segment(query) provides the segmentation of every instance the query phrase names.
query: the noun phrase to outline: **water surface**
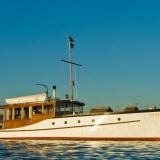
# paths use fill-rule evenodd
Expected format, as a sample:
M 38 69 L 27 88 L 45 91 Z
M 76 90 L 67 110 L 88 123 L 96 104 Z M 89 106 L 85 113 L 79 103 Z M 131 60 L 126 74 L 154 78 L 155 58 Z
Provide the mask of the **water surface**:
M 45 141 L 47 140 L 42 141 L 38 140 L 39 141 L 28 141 L 25 140 L 21 141 L 0 141 L 0 159 L 17 159 L 15 160 L 22 159 L 69 159 L 67 160 L 74 159 L 96 159 L 100 160 L 105 159 L 157 159 L 160 157 L 160 142 L 145 142 L 115 141 L 61 141 Z

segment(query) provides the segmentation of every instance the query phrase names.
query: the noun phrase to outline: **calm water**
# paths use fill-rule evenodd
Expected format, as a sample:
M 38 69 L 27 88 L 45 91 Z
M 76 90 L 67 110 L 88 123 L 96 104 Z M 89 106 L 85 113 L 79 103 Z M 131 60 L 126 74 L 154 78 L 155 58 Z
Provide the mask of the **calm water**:
M 99 160 L 106 159 L 156 159 L 160 159 L 160 142 L 119 142 L 97 141 L 99 142 L 93 141 L 88 141 L 90 142 L 82 141 L 28 141 L 0 141 L 0 159 L 17 159 L 15 160 L 24 159 L 78 159 L 101 159 Z

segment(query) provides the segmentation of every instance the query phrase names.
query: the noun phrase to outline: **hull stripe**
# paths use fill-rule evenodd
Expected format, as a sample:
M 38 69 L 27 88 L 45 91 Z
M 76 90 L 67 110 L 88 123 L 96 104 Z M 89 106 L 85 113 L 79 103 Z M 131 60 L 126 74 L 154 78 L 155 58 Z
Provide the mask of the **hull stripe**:
M 96 140 L 97 142 L 97 140 L 102 141 L 160 141 L 160 137 L 11 137 L 7 138 L 0 138 L 2 140 L 69 140 L 74 141 L 74 140 L 78 141 L 76 140 L 83 141 L 92 141 Z
M 20 129 L 18 130 L 10 130 L 4 129 L 0 130 L 0 132 L 20 132 L 24 131 L 22 132 L 29 131 L 37 131 L 52 130 L 63 129 L 76 128 L 89 127 L 93 126 L 97 126 L 112 125 L 122 124 L 129 123 L 133 123 L 140 122 L 140 120 L 135 120 L 133 121 L 126 121 L 122 122 L 108 123 L 96 124 L 88 125 L 74 126 L 65 127 L 53 128 L 39 129 L 33 129 L 27 130 L 29 129 L 23 130 L 25 129 L 21 130 Z

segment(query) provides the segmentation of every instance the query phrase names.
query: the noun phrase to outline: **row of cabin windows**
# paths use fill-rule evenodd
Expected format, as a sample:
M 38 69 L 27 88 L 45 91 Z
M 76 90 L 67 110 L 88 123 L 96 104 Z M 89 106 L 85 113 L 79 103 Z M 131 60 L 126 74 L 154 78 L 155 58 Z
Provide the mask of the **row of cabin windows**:
M 12 112 L 13 114 L 13 109 L 11 108 L 8 109 L 8 113 L 9 112 L 7 116 L 6 114 L 6 119 L 8 120 L 17 119 L 21 119 L 21 115 L 23 114 L 22 118 L 23 116 L 23 119 L 29 118 L 29 111 L 28 107 L 24 107 L 24 109 L 22 112 L 21 108 L 15 108 L 14 111 L 14 117 L 11 116 L 13 116 Z
M 42 114 L 42 106 L 33 106 L 32 111 L 33 111 L 33 115 L 38 114 Z M 53 112 L 53 106 L 52 105 L 48 106 L 49 105 L 45 106 L 44 107 L 44 113 L 49 113 Z
M 33 115 L 40 114 L 50 113 L 53 112 L 54 108 L 53 105 L 46 105 L 45 104 L 43 113 L 42 112 L 42 106 L 33 106 L 32 108 L 31 115 L 29 115 L 29 107 L 19 108 L 13 108 L 5 109 L 6 112 L 5 116 L 5 120 L 9 120 L 20 119 L 27 119 L 31 117 Z M 14 111 L 14 115 L 13 113 Z
M 56 112 L 58 113 L 62 113 L 60 114 L 64 113 L 64 114 L 76 112 L 74 113 L 83 113 L 83 106 L 80 106 L 75 104 L 73 105 L 69 104 L 65 103 L 67 104 L 58 104 L 56 107 Z

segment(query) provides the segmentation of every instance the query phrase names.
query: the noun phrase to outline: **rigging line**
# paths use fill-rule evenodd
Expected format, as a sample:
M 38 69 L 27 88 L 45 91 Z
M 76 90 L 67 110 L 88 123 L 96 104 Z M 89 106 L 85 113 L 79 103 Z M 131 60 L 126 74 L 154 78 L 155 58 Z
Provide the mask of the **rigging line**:
M 75 69 L 75 95 L 77 100 L 78 98 L 78 93 L 77 80 L 77 74 L 76 70 L 77 72 L 76 67 L 74 67 Z

